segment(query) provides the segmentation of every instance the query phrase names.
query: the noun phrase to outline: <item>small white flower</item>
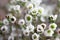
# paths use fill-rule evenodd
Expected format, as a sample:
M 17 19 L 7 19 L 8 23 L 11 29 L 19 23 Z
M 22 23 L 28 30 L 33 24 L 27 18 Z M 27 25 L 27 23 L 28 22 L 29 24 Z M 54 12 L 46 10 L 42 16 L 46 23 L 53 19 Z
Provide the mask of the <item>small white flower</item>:
M 4 26 L 1 27 L 1 31 L 4 32 L 8 32 L 8 27 L 4 25 Z
M 25 19 L 25 20 L 27 23 L 31 23 L 32 21 L 32 16 L 28 14 L 26 14 Z
M 31 3 L 30 3 L 26 5 L 28 9 L 32 9 L 33 8 L 33 4 Z
M 49 26 L 50 29 L 55 30 L 56 30 L 57 26 L 57 24 L 53 23 L 52 22 Z
M 43 11 L 44 13 L 44 8 L 42 7 L 38 7 L 38 16 L 42 15 Z
M 49 18 L 49 20 L 51 20 L 55 21 L 57 19 L 57 15 L 50 15 Z
M 9 36 L 8 39 L 9 40 L 14 40 L 14 37 L 13 36 Z
M 37 25 L 37 32 L 41 33 L 45 31 L 44 30 L 42 26 L 41 25 Z
M 35 6 L 39 6 L 42 1 L 43 0 L 31 0 L 31 1 Z
M 11 23 L 15 23 L 16 21 L 16 17 L 13 16 L 9 18 L 9 19 Z
M 39 35 L 35 33 L 32 35 L 32 39 L 35 40 L 39 40 Z
M 47 24 L 43 23 L 40 25 L 44 28 L 42 29 L 46 29 L 46 25 Z
M 8 25 L 9 23 L 10 22 L 6 19 L 4 19 L 3 22 L 3 24 Z
M 21 13 L 19 12 L 21 12 L 20 7 L 20 5 L 9 5 L 8 11 L 13 11 Z
M 43 17 L 42 15 L 40 19 L 42 22 L 46 22 L 44 15 Z
M 44 31 L 44 35 L 48 37 L 51 37 L 54 33 L 55 32 L 50 29 L 48 29 Z
M 38 11 L 37 13 L 37 8 L 33 8 L 28 12 L 32 15 L 37 15 Z
M 30 32 L 34 32 L 34 26 L 31 24 L 27 26 L 27 28 Z
M 29 30 L 26 29 L 24 30 L 23 31 L 24 36 L 29 36 L 30 32 L 29 34 Z
M 25 24 L 25 20 L 23 19 L 19 19 L 18 24 L 20 25 L 24 25 Z

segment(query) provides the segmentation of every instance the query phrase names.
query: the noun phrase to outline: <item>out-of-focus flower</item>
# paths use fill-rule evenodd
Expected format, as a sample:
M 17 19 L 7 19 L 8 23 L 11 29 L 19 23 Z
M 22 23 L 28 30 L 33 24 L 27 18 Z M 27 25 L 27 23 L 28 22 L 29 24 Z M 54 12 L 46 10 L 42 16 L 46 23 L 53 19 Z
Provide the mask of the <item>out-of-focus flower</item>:
M 31 0 L 31 1 L 35 6 L 39 6 L 42 1 L 43 0 Z
M 23 19 L 19 19 L 18 24 L 20 25 L 24 25 L 25 24 L 25 20 Z
M 37 13 L 37 8 L 32 8 L 29 12 L 31 15 L 36 16 L 38 12 Z
M 38 16 L 42 15 L 43 11 L 44 13 L 44 8 L 42 7 L 38 7 Z
M 16 17 L 13 16 L 9 18 L 9 20 L 11 23 L 15 23 L 16 21 Z
M 25 6 L 29 9 L 32 9 L 33 8 L 33 4 L 31 3 L 29 3 Z
M 57 19 L 57 15 L 50 15 L 48 19 L 49 19 L 50 23 L 52 21 L 55 21 Z
M 13 36 L 9 36 L 8 39 L 9 40 L 14 40 L 14 37 Z
M 46 22 L 46 20 L 44 16 L 41 16 L 40 20 L 43 22 Z
M 49 26 L 50 29 L 52 30 L 56 30 L 57 26 L 57 24 L 53 23 L 52 22 Z
M 50 29 L 48 29 L 44 31 L 44 35 L 48 37 L 54 36 L 53 35 L 54 33 L 55 32 Z
M 32 16 L 28 14 L 26 14 L 25 19 L 25 20 L 27 23 L 31 23 L 32 21 Z
M 34 32 L 34 26 L 31 24 L 27 26 L 27 28 L 30 32 Z
M 30 33 L 29 30 L 26 29 L 24 30 L 23 31 L 24 36 L 29 36 Z
M 44 32 L 44 30 L 42 26 L 41 25 L 37 25 L 37 32 L 42 33 Z
M 40 25 L 44 28 L 42 29 L 46 29 L 46 25 L 47 24 L 43 23 Z
M 35 33 L 32 35 L 32 39 L 35 40 L 39 40 L 40 35 L 39 35 Z
M 21 5 L 9 5 L 8 11 L 14 12 L 21 13 L 20 6 Z
M 4 25 L 8 25 L 9 23 L 10 22 L 6 19 L 4 19 L 3 22 Z
M 8 32 L 8 27 L 4 25 L 4 26 L 1 27 L 1 31 L 4 32 Z

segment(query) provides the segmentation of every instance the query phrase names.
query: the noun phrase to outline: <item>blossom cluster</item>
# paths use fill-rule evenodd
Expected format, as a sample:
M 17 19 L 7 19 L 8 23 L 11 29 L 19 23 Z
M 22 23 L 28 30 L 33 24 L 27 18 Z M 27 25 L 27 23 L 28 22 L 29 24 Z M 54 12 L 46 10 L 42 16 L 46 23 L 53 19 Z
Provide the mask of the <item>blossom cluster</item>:
M 8 14 L 6 15 L 6 18 L 2 22 L 3 25 L 1 26 L 1 30 L 3 33 L 10 33 L 10 36 L 8 37 L 8 40 L 11 40 L 11 39 L 14 40 L 14 37 L 17 36 L 17 34 L 15 32 L 16 31 L 16 28 L 19 28 L 20 29 L 21 28 L 22 31 L 21 33 L 23 34 L 23 36 L 28 37 L 31 36 L 31 40 L 40 40 L 42 38 L 43 39 L 43 37 L 41 37 L 41 35 L 45 36 L 45 37 L 54 37 L 54 35 L 56 30 L 59 30 L 57 32 L 58 35 L 60 35 L 60 28 L 59 29 L 57 29 L 57 24 L 55 22 L 57 18 L 57 17 L 59 15 L 55 14 L 54 16 L 52 11 L 50 11 L 50 9 L 47 9 L 45 7 L 41 6 L 42 5 L 42 0 L 12 0 L 9 2 L 9 4 L 7 4 L 6 8 L 7 8 Z M 12 32 L 10 33 L 10 31 Z M 11 27 L 11 30 L 10 30 Z M 21 36 L 21 35 L 18 35 Z M 57 40 L 57 37 L 56 40 Z M 19 26 L 17 27 L 17 26 Z M 51 12 L 51 13 L 50 12 Z M 16 27 L 15 27 L 16 26 Z M 12 31 L 11 30 L 12 30 Z M 22 39 L 23 39 L 23 38 Z

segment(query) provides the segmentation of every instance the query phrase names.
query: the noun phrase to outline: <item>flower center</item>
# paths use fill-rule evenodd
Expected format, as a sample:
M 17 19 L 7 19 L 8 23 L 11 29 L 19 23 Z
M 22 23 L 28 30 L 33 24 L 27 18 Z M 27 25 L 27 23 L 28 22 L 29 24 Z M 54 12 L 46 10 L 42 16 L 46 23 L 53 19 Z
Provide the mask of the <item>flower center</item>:
M 41 8 L 40 10 L 37 11 L 41 14 L 42 12 Z
M 46 32 L 50 33 L 52 31 L 49 30 Z
M 54 25 L 51 25 L 52 30 L 54 27 Z
M 13 20 L 15 19 L 11 18 L 12 21 L 15 21 Z
M 38 38 L 36 37 L 38 36 L 34 35 L 34 39 Z
M 29 22 L 31 18 L 30 17 L 29 15 L 27 18 L 27 19 Z

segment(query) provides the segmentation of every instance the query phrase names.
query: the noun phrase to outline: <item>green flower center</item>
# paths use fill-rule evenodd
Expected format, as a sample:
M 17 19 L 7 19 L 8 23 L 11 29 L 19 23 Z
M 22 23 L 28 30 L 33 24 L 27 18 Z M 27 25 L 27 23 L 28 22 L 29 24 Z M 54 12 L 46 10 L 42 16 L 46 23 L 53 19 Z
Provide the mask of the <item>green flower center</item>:
M 50 33 L 52 31 L 49 30 L 46 32 Z
M 27 19 L 29 22 L 31 18 L 30 17 L 29 15 L 27 18 Z
M 52 30 L 54 27 L 54 25 L 51 25 Z
M 41 8 L 40 10 L 37 11 L 41 14 L 42 12 Z
M 34 39 L 38 38 L 36 37 L 38 36 L 34 35 Z

